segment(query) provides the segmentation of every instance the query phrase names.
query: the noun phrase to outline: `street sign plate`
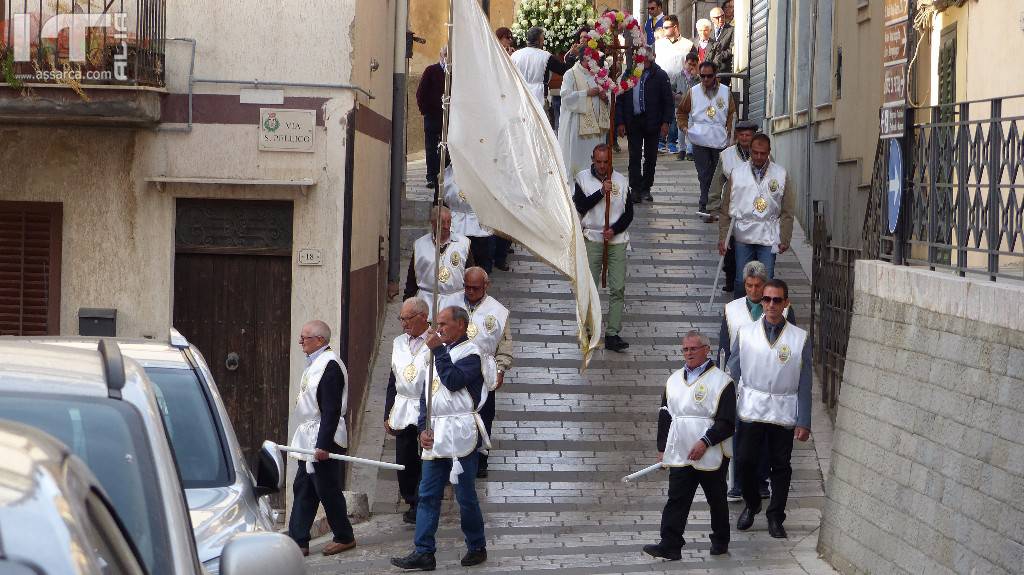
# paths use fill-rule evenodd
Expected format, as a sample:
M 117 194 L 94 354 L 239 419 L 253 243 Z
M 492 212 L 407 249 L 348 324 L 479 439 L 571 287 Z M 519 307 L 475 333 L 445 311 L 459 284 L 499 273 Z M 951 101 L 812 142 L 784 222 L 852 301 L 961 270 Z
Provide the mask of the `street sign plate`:
M 886 66 L 903 63 L 907 62 L 907 22 L 885 27 L 883 34 L 883 65 Z
M 888 164 L 887 211 L 888 217 L 888 230 L 890 234 L 895 232 L 897 226 L 901 201 L 903 181 L 903 163 L 900 143 L 898 139 L 891 139 L 889 143 Z
M 905 105 L 906 99 L 906 63 L 887 66 L 883 69 L 883 106 L 888 107 Z
M 895 138 L 902 137 L 904 133 L 905 111 L 903 107 L 890 107 L 881 109 L 880 120 L 880 138 Z
M 888 25 L 907 20 L 909 15 L 909 0 L 884 0 L 884 25 Z

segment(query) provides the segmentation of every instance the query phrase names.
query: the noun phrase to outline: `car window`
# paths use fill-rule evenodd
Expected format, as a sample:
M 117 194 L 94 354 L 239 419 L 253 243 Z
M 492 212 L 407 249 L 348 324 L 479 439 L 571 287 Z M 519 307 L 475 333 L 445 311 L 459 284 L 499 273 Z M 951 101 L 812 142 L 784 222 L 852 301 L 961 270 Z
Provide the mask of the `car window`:
M 141 417 L 130 404 L 116 400 L 31 394 L 23 395 L 0 394 L 0 418 L 13 420 L 39 428 L 62 441 L 89 467 L 107 493 L 126 530 L 131 536 L 149 572 L 155 575 L 168 573 L 171 565 L 170 546 L 158 477 Z
M 89 519 L 83 526 L 104 575 L 143 575 L 143 572 L 117 521 L 108 508 L 105 501 L 96 492 L 90 492 L 86 498 L 85 505 Z
M 154 389 L 167 432 L 171 440 L 183 485 L 186 489 L 227 486 L 231 484 L 227 455 L 224 450 L 219 427 L 216 423 L 213 410 L 195 372 L 190 369 L 158 368 L 152 367 L 145 370 L 148 377 L 154 384 Z

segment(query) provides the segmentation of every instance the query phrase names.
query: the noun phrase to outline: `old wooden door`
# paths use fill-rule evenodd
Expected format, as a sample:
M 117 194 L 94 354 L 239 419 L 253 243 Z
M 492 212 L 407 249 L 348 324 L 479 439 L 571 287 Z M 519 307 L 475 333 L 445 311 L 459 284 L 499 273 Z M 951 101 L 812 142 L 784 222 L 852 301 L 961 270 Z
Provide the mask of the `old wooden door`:
M 209 364 L 229 413 L 240 443 L 249 460 L 265 439 L 287 444 L 290 323 L 291 254 L 292 206 L 290 202 L 208 200 L 180 199 L 177 208 L 173 322 L 176 328 L 200 349 Z

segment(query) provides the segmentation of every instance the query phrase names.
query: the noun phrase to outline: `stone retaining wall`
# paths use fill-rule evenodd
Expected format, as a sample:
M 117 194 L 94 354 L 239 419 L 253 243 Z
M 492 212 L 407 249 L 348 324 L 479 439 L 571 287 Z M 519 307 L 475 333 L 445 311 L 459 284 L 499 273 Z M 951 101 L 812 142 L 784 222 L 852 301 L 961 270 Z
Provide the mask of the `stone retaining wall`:
M 1024 573 L 1024 288 L 872 261 L 859 261 L 856 268 L 855 309 L 836 423 L 831 467 L 826 484 L 826 501 L 818 545 L 819 552 L 843 573 Z

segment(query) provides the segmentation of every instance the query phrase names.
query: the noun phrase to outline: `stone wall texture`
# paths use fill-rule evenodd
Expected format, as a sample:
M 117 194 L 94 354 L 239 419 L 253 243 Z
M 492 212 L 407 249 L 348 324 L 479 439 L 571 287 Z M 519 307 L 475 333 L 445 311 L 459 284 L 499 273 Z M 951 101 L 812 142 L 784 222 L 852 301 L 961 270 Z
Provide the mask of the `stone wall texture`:
M 831 467 L 826 484 L 826 500 L 818 546 L 819 552 L 841 572 L 879 574 L 1024 573 L 1024 288 L 871 261 L 859 261 L 856 269 L 855 308 L 835 430 Z

